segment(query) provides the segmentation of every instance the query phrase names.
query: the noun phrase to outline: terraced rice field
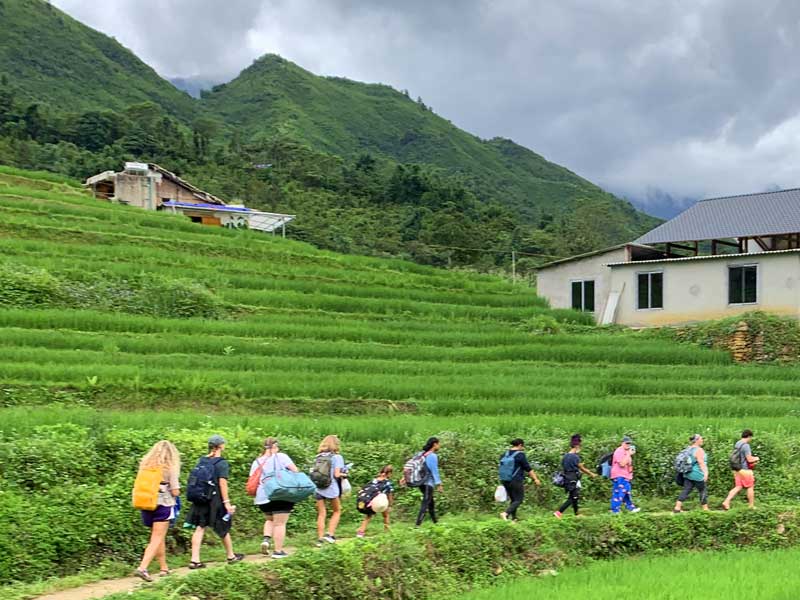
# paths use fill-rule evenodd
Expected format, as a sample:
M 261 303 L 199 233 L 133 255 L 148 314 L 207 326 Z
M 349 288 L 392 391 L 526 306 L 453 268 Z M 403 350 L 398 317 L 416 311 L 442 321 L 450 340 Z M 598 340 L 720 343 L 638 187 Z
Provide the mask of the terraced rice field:
M 301 243 L 256 233 L 203 227 L 176 217 L 95 201 L 70 182 L 0 167 L 0 429 L 8 442 L 0 454 L 5 509 L 0 508 L 0 583 L 85 572 L 102 560 L 129 561 L 139 552 L 143 534 L 127 499 L 138 455 L 161 436 L 175 439 L 189 458 L 201 449 L 204 436 L 220 431 L 231 439 L 232 476 L 242 481 L 262 436 L 279 433 L 298 460 L 309 460 L 320 436 L 333 432 L 342 436 L 345 455 L 364 465 L 355 483 L 368 479 L 385 461 L 402 462 L 428 435 L 443 435 L 443 473 L 449 482 L 440 504 L 446 515 L 493 511 L 494 457 L 512 436 L 522 435 L 545 478 L 555 469 L 570 433 L 583 432 L 588 463 L 625 433 L 635 433 L 640 450 L 636 490 L 653 499 L 675 493 L 670 481 L 671 457 L 691 432 L 704 432 L 717 474 L 711 493 L 724 494 L 726 450 L 743 426 L 756 428 L 764 497 L 779 503 L 792 500 L 800 450 L 796 366 L 734 366 L 727 354 L 659 340 L 645 332 L 598 331 L 585 314 L 548 308 L 531 287 L 487 275 L 439 270 L 399 260 L 336 255 Z M 547 514 L 561 494 L 550 487 L 532 497 L 525 510 Z M 24 529 L 31 556 L 27 563 L 1 557 L 13 555 L 12 532 Z M 254 511 L 237 525 L 242 536 L 257 536 L 260 516 Z M 41 545 L 55 533 L 40 523 L 42 513 L 56 523 L 64 548 Z M 409 495 L 399 500 L 397 519 L 407 519 L 418 499 Z M 293 517 L 293 527 L 307 532 L 314 517 L 305 509 Z M 587 498 L 600 506 L 608 492 L 600 485 L 586 487 Z M 173 551 L 180 552 L 181 532 L 176 532 Z M 238 485 L 233 497 L 247 503 Z M 349 510 L 345 525 L 357 517 Z

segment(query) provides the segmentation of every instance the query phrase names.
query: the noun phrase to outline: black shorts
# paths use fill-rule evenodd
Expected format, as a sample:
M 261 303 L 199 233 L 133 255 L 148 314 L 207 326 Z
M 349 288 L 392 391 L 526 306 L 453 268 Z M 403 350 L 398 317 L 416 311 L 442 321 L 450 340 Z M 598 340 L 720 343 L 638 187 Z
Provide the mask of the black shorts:
M 204 528 L 214 525 L 211 522 L 211 504 L 196 504 L 192 503 L 191 509 L 187 518 L 187 522 L 198 527 Z
M 265 515 L 284 514 L 290 514 L 294 508 L 294 503 L 287 501 L 273 501 L 267 503 L 258 505 L 258 507 Z

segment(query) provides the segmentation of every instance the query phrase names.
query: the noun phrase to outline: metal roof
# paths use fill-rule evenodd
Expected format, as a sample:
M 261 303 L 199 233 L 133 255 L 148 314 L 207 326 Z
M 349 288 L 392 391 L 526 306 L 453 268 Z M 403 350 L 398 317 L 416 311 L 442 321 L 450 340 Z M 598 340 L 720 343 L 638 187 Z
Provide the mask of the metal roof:
M 677 216 L 640 237 L 634 241 L 640 244 L 651 244 L 760 236 L 768 236 L 800 232 L 800 188 L 709 199 L 698 202 Z
M 235 212 L 246 213 L 255 212 L 251 209 L 246 207 L 225 205 L 181 202 L 171 200 L 169 201 L 164 201 L 162 206 L 170 207 L 191 209 L 198 210 L 210 210 L 216 212 Z
M 559 259 L 545 263 L 536 267 L 537 271 L 573 261 L 600 255 L 625 248 L 628 246 L 632 246 L 650 250 L 652 250 L 652 248 L 635 243 L 623 243 L 617 245 L 601 249 Z
M 619 266 L 679 262 L 689 261 L 746 258 L 751 258 L 754 262 L 765 256 L 800 253 L 800 249 L 796 248 L 794 249 L 788 249 L 772 251 L 757 252 L 708 255 L 690 256 L 682 257 L 632 261 L 628 261 L 609 263 L 605 266 L 612 267 Z

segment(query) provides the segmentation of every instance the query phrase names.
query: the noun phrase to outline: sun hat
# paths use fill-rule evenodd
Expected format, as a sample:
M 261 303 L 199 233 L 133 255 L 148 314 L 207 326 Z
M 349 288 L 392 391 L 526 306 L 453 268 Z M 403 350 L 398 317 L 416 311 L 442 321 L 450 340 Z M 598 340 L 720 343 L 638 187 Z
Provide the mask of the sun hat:
M 388 496 L 384 493 L 378 493 L 369 504 L 369 508 L 376 513 L 382 513 L 386 511 L 389 507 L 389 503 Z

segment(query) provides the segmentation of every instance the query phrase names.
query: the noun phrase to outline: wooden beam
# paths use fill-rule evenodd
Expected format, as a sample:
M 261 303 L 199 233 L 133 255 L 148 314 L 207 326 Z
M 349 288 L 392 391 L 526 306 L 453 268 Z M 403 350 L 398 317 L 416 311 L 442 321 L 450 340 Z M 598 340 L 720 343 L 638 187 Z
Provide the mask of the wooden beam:
M 769 251 L 770 248 L 768 246 L 761 237 L 755 236 L 754 235 L 753 239 L 763 251 Z
M 699 254 L 699 243 L 698 241 L 694 241 L 694 256 L 698 256 Z
M 739 252 L 740 254 L 745 253 L 746 253 L 747 249 L 747 243 L 748 239 L 749 238 L 746 237 L 742 238 L 738 238 Z
M 687 246 L 680 244 L 672 243 L 668 243 L 667 245 L 669 249 L 670 247 L 688 251 L 690 251 L 694 252 L 696 248 L 698 243 L 696 242 L 695 241 L 693 246 Z
M 712 255 L 716 255 L 717 253 L 717 240 L 713 239 L 711 241 L 711 253 Z

